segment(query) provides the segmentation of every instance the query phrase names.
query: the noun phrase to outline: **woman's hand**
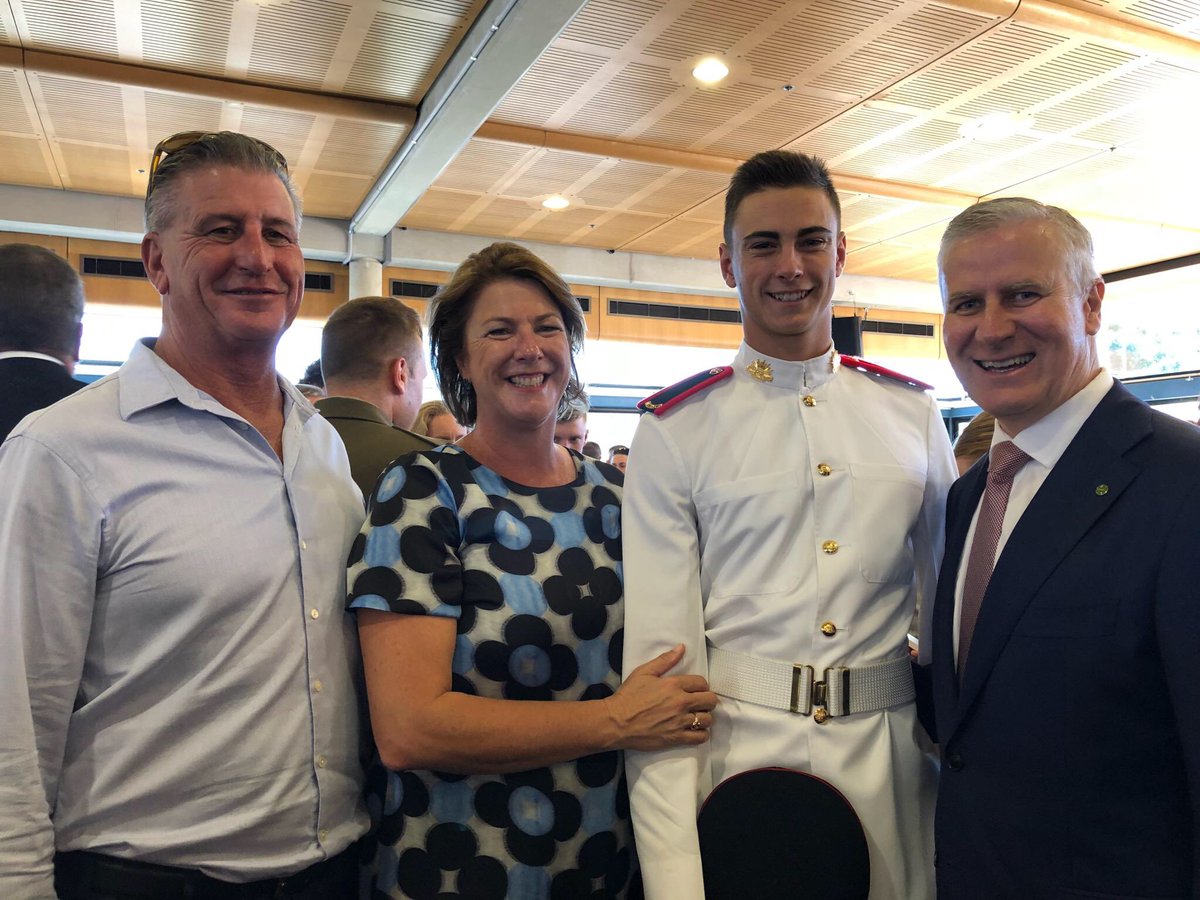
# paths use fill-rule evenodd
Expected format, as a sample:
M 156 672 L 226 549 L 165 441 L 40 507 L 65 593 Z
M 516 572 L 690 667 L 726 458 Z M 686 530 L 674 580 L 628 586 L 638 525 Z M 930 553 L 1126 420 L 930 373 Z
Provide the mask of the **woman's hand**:
M 681 644 L 633 670 L 615 694 L 604 701 L 618 730 L 617 747 L 621 749 L 644 750 L 658 750 L 680 745 L 697 745 L 707 740 L 712 722 L 712 712 L 718 701 L 717 695 L 709 690 L 706 679 L 699 675 L 667 676 L 667 672 L 681 662 L 685 647 Z

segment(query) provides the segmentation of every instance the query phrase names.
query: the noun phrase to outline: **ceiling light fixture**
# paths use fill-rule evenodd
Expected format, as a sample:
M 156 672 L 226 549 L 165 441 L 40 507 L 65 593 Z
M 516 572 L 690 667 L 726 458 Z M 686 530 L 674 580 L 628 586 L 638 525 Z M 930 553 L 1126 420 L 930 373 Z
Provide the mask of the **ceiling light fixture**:
M 559 194 L 553 194 L 543 199 L 541 205 L 548 210 L 557 211 L 567 208 L 570 204 L 569 199 Z
M 703 84 L 708 85 L 716 84 L 725 78 L 729 73 L 729 67 L 721 60 L 715 57 L 707 57 L 694 66 L 691 71 L 694 78 Z

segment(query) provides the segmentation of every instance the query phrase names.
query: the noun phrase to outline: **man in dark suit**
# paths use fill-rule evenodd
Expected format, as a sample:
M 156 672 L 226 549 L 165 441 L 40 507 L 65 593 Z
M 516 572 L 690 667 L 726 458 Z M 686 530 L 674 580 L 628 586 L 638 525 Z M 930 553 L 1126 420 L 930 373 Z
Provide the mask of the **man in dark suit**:
M 15 243 L 0 246 L 0 443 L 28 413 L 48 406 L 84 386 L 71 376 L 79 354 L 84 297 L 81 279 L 68 262 L 48 249 L 33 245 Z
M 353 479 L 368 498 L 380 474 L 392 460 L 406 453 L 438 446 L 433 441 L 409 431 L 422 401 L 422 385 L 426 372 L 419 316 L 395 297 L 366 297 L 352 300 L 333 311 L 322 331 L 321 364 L 327 397 L 316 402 L 316 407 L 338 432 L 347 448 Z
M 1200 898 L 1200 552 L 1200 432 L 1187 423 L 1150 410 L 1101 368 L 1096 347 L 1105 284 L 1095 273 L 1090 235 L 1068 212 L 1025 199 L 1006 198 L 979 203 L 954 218 L 943 237 L 939 261 L 947 355 L 971 398 L 997 419 L 991 452 L 955 483 L 948 500 L 947 541 L 934 613 L 933 675 L 937 730 L 944 756 L 936 819 L 938 899 Z

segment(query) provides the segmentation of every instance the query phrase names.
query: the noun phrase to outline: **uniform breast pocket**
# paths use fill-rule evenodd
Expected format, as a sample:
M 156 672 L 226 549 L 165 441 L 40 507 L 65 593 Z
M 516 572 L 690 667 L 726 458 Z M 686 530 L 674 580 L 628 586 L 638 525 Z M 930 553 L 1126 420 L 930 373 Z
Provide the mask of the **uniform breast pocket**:
M 875 583 L 909 582 L 913 577 L 914 567 L 911 534 L 921 510 L 925 479 L 925 472 L 898 465 L 855 463 L 850 466 L 854 500 L 854 515 L 860 551 L 859 555 L 861 571 L 867 581 Z
M 801 564 L 798 542 L 804 539 L 796 527 L 800 519 L 796 511 L 808 500 L 794 471 L 748 478 L 700 491 L 694 497 L 700 528 L 702 576 L 711 582 L 711 597 L 747 596 L 783 592 L 797 586 Z

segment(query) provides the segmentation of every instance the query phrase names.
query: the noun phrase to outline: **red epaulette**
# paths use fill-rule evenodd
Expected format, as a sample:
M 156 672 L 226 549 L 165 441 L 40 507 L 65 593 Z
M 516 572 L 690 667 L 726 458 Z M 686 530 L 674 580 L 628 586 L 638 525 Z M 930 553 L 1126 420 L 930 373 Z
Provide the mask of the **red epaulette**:
M 733 372 L 732 366 L 722 366 L 703 371 L 665 388 L 640 401 L 637 405 L 638 410 L 660 416 L 690 397 L 731 376 Z
M 841 354 L 841 364 L 865 373 L 888 379 L 903 385 L 925 391 L 935 389 L 932 385 L 890 369 L 857 357 Z

